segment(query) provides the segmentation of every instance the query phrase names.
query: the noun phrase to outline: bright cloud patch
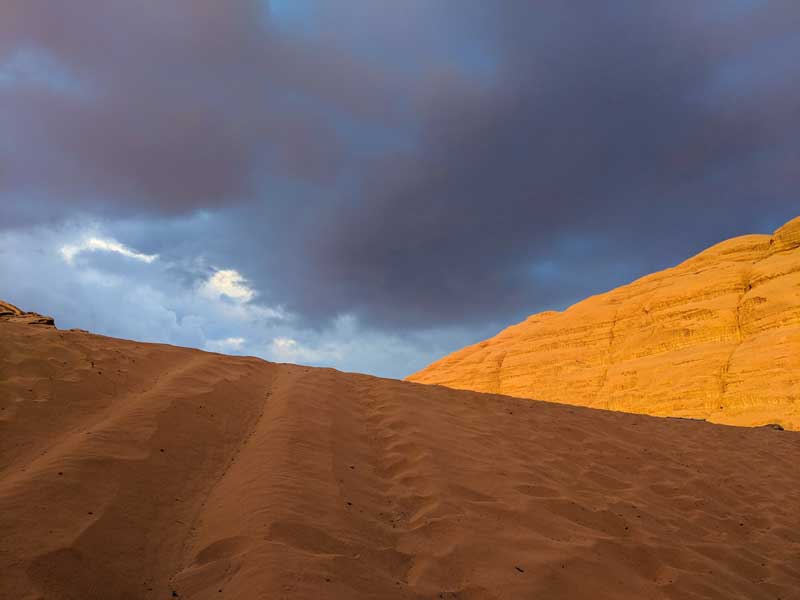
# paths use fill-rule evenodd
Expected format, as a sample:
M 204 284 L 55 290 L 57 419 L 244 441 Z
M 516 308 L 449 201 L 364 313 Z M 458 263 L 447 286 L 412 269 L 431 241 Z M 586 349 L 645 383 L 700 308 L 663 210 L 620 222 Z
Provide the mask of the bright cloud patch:
M 286 355 L 296 353 L 300 347 L 297 341 L 293 339 L 285 337 L 274 338 L 272 345 L 273 349 L 277 354 Z
M 293 338 L 287 337 L 275 337 L 271 343 L 270 354 L 275 360 L 290 362 L 300 362 L 317 364 L 334 362 L 343 358 L 343 354 L 337 344 L 333 343 L 327 343 L 323 344 L 318 348 L 311 348 L 303 345 Z
M 255 291 L 247 285 L 247 280 L 236 270 L 230 269 L 228 270 L 218 270 L 203 284 L 201 291 L 206 294 L 213 297 L 225 296 L 231 299 L 245 303 L 251 301 L 255 296 Z
M 83 252 L 92 252 L 99 251 L 116 253 L 126 257 L 147 263 L 151 263 L 159 258 L 157 254 L 149 255 L 137 252 L 118 242 L 112 239 L 105 239 L 94 237 L 85 239 L 81 244 L 68 244 L 63 246 L 59 251 L 66 262 L 72 264 L 76 256 Z
M 245 337 L 228 337 L 228 338 L 216 340 L 208 340 L 206 344 L 206 349 L 213 352 L 228 353 L 238 352 L 242 350 L 246 342 Z

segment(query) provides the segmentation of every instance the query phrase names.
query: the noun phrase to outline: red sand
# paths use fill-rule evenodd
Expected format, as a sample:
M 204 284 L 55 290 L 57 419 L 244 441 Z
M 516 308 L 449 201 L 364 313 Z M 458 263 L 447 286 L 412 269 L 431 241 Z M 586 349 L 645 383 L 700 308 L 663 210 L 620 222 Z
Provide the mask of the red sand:
M 0 323 L 0 599 L 29 599 L 314 599 L 439 598 L 456 599 L 792 599 L 800 596 L 800 433 L 767 429 L 745 429 L 537 402 L 226 356 L 13 323 Z

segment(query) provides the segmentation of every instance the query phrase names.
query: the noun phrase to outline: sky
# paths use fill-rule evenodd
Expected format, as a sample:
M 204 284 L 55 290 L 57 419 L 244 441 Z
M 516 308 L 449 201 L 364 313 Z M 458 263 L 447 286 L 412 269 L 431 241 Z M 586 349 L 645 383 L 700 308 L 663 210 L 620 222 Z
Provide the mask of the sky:
M 78 327 L 102 334 L 402 378 L 442 356 L 542 310 L 556 310 L 674 264 L 723 239 L 746 233 L 768 233 L 800 213 L 800 4 L 795 0 L 573 0 L 402 0 L 141 0 L 4 0 L 0 5 L 0 299 L 55 317 L 60 328 Z

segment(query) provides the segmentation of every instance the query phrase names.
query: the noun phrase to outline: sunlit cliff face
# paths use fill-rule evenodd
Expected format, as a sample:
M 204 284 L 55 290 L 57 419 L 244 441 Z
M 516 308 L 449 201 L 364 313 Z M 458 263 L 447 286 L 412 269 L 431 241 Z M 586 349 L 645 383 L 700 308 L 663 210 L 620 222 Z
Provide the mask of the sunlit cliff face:
M 536 315 L 482 343 L 460 350 L 412 376 L 410 380 L 475 390 L 648 414 L 702 418 L 722 423 L 753 425 L 777 423 L 800 430 L 800 407 L 796 402 L 800 388 L 800 216 L 771 235 L 750 235 L 723 242 L 672 269 L 650 275 L 631 284 L 578 303 L 562 313 L 553 312 Z

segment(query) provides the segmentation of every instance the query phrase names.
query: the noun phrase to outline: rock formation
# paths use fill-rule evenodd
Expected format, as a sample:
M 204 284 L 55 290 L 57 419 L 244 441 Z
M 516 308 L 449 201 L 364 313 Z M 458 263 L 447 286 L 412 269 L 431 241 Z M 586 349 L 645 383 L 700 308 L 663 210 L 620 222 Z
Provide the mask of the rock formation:
M 0 300 L 0 321 L 14 322 L 33 325 L 55 326 L 53 317 L 46 316 L 33 312 L 29 312 L 23 311 L 17 307 L 7 302 Z
M 416 382 L 653 415 L 701 418 L 720 423 L 747 425 L 779 424 L 792 429 L 800 429 L 800 216 L 771 235 L 749 235 L 722 242 L 675 267 L 645 277 L 623 287 L 587 299 L 562 312 L 547 312 L 534 315 L 490 339 L 456 352 L 408 378 Z

